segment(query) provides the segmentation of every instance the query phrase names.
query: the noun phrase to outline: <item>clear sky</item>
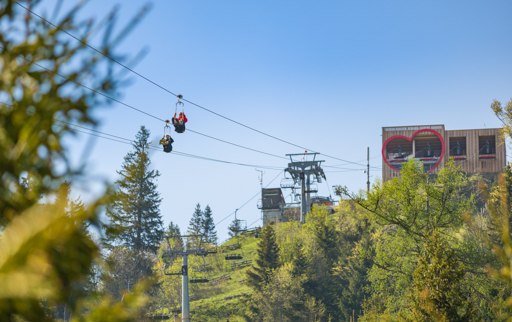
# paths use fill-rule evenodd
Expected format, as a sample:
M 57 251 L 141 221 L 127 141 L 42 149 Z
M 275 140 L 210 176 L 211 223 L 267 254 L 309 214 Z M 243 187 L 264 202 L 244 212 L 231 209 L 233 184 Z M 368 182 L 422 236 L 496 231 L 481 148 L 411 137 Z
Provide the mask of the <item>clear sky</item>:
M 427 124 L 444 124 L 448 130 L 499 127 L 499 123 L 490 109 L 492 99 L 507 101 L 512 97 L 512 21 L 512 1 L 466 0 L 462 1 L 360 0 L 293 1 L 155 0 L 149 13 L 120 46 L 118 51 L 132 56 L 145 47 L 149 52 L 133 69 L 169 90 L 226 117 L 300 146 L 361 165 L 350 164 L 322 155 L 328 182 L 319 185 L 321 195 L 333 195 L 329 188 L 334 185 L 346 185 L 353 191 L 366 188 L 366 149 L 370 146 L 372 183 L 381 177 L 381 127 L 386 126 Z M 254 166 L 242 166 L 197 159 L 155 151 L 152 155 L 152 165 L 162 173 L 157 184 L 162 197 L 161 212 L 166 225 L 172 220 L 185 232 L 196 203 L 212 208 L 220 240 L 227 239 L 227 226 L 233 219 L 232 213 L 260 191 L 259 169 L 263 170 L 263 186 L 279 187 L 287 160 L 225 144 L 191 132 L 174 135 L 174 149 L 180 152 Z M 303 153 L 303 149 L 267 137 L 227 121 L 190 104 L 185 104 L 190 129 L 227 141 L 280 156 L 290 153 Z M 149 128 L 156 145 L 163 132 L 164 123 L 115 103 L 96 113 L 101 122 L 100 131 L 132 139 L 142 124 Z M 131 82 L 120 94 L 121 101 L 165 120 L 174 111 L 175 97 L 135 75 L 127 73 Z M 113 181 L 130 146 L 98 137 L 85 153 L 88 159 L 89 191 L 94 192 L 99 177 Z M 81 15 L 102 18 L 117 1 L 92 0 Z M 259 195 L 238 211 L 238 217 L 259 226 L 260 212 L 256 206 Z M 133 0 L 120 2 L 120 27 L 145 3 Z M 84 144 L 91 137 L 83 134 L 71 146 L 70 151 L 76 160 L 82 157 Z M 280 170 L 262 169 L 267 166 Z

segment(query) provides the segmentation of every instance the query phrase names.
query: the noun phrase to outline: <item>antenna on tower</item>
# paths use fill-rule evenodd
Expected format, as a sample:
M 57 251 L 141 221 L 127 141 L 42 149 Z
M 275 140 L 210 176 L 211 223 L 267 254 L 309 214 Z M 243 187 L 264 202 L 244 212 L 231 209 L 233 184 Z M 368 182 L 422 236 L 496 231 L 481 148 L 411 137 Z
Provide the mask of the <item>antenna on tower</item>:
M 263 170 L 255 169 L 255 171 L 260 172 L 260 174 L 258 178 L 260 183 L 260 187 L 263 188 L 263 176 L 264 172 Z

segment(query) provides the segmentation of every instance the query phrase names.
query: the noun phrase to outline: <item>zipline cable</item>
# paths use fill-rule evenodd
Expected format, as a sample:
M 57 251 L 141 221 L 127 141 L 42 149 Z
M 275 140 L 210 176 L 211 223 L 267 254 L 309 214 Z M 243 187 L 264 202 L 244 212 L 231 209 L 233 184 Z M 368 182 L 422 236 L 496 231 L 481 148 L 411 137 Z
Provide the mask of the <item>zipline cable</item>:
M 59 27 L 45 18 L 31 10 L 17 1 L 16 4 L 24 9 L 31 14 L 37 17 L 46 23 L 55 28 L 60 30 L 85 46 L 136 75 L 173 96 L 178 97 L 178 94 L 175 93 L 145 76 L 137 72 L 133 69 L 120 62 L 120 61 L 106 54 L 102 51 L 98 49 L 69 32 Z M 314 150 L 280 138 L 262 131 L 223 115 L 208 108 L 185 98 L 182 98 L 182 100 L 192 105 L 226 120 L 260 134 L 284 143 L 298 148 L 316 153 L 321 153 Z M 355 165 L 364 165 L 364 164 L 339 158 L 322 152 L 321 154 L 332 159 Z M 142 113 L 149 115 L 148 113 L 144 112 Z
M 223 160 L 202 156 L 181 152 L 174 150 L 173 153 L 179 156 L 192 158 L 209 161 L 215 162 L 242 166 L 249 167 L 254 167 L 272 170 L 282 170 L 283 167 L 258 165 L 236 162 Z M 78 125 L 77 127 L 85 128 L 87 131 L 75 128 L 74 130 L 82 133 L 87 134 L 117 142 L 130 145 L 134 142 L 129 139 L 110 134 L 96 130 L 91 129 L 83 127 Z M 150 144 L 149 146 L 151 150 L 163 152 L 160 148 Z M 63 122 L 69 124 L 67 125 L 76 126 L 68 122 Z M 86 132 L 90 130 L 92 132 Z
M 54 74 L 66 80 L 70 81 L 91 91 L 106 98 L 124 106 L 131 109 L 144 114 L 160 121 L 164 122 L 168 121 L 156 116 L 151 114 L 133 106 L 123 102 L 115 98 L 100 91 L 94 89 L 86 85 L 74 80 L 71 80 L 60 74 L 56 73 Z M 193 133 L 199 135 L 231 145 L 258 153 L 267 155 L 283 159 L 287 158 L 280 156 L 259 150 L 248 147 L 238 144 L 221 139 L 212 136 L 193 130 L 189 129 L 187 130 Z M 38 63 L 33 64 L 47 71 L 51 71 L 49 69 Z

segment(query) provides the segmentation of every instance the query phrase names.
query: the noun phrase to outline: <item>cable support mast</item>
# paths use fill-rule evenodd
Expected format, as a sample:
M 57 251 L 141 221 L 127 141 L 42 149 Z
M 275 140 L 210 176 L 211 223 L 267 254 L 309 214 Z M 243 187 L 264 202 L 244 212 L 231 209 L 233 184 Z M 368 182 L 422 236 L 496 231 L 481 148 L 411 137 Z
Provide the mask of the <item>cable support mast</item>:
M 285 154 L 290 158 L 290 162 L 284 171 L 290 174 L 295 183 L 300 183 L 301 187 L 301 211 L 300 222 L 304 224 L 306 213 L 310 210 L 311 204 L 310 193 L 315 192 L 311 188 L 312 181 L 311 178 L 313 175 L 313 179 L 320 183 L 322 179 L 326 180 L 326 176 L 320 164 L 325 160 L 316 160 L 316 156 L 320 153 L 309 153 L 296 154 Z M 303 160 L 299 161 L 293 161 L 302 156 Z M 307 161 L 308 157 L 311 157 L 312 161 Z
M 170 273 L 165 273 L 165 275 L 182 275 L 182 321 L 190 322 L 190 305 L 189 292 L 188 261 L 188 255 L 194 255 L 205 256 L 211 253 L 215 253 L 215 251 L 209 251 L 200 247 L 200 245 L 189 249 L 187 239 L 191 237 L 201 239 L 204 235 L 183 235 L 179 236 L 171 236 L 174 238 L 179 238 L 183 240 L 183 250 L 173 250 L 169 248 L 164 254 L 163 257 L 167 257 L 182 256 L 182 266 L 180 272 Z M 170 236 L 168 236 L 168 243 L 170 246 L 169 240 Z

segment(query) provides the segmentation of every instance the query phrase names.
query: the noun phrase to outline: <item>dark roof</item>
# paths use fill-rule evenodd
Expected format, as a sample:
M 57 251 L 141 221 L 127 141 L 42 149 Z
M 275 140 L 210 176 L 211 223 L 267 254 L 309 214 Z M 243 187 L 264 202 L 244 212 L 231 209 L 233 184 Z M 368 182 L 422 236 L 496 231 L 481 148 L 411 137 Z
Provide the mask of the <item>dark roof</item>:
M 283 205 L 284 207 L 285 202 L 281 188 L 263 188 L 262 191 L 262 209 L 280 209 Z

